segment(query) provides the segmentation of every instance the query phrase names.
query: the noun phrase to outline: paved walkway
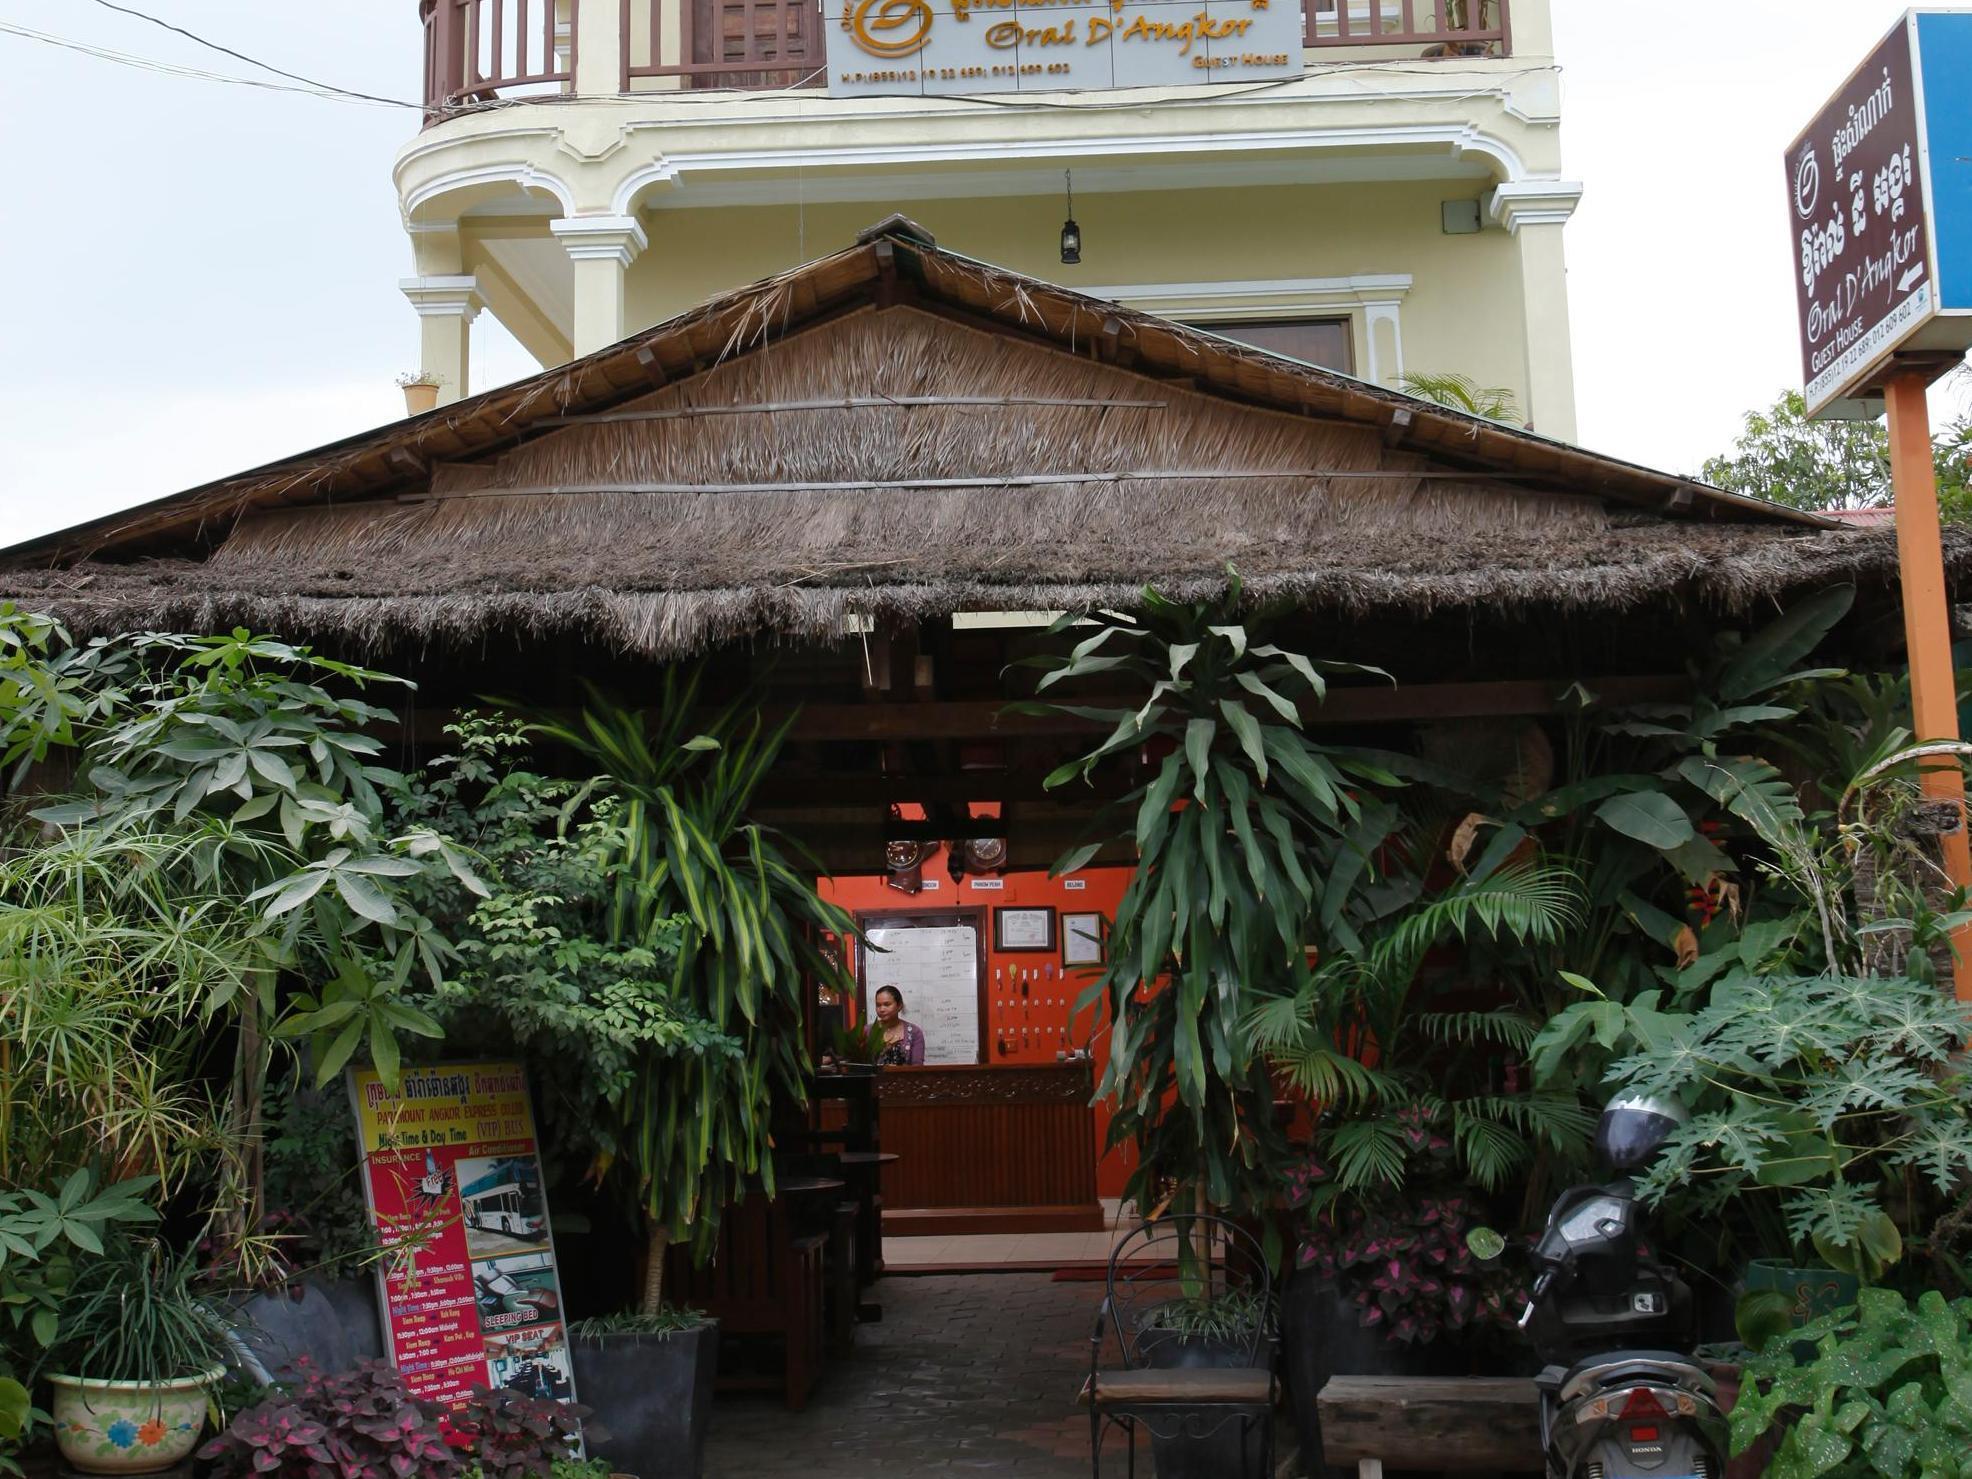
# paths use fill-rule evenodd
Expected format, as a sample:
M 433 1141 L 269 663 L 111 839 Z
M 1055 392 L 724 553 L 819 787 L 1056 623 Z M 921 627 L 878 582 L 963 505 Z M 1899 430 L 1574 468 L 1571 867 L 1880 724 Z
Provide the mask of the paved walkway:
M 790 1413 L 775 1398 L 721 1397 L 715 1406 L 706 1459 L 707 1479 L 750 1479 L 756 1475 L 807 1475 L 817 1479 L 849 1479 L 853 1476 L 990 1473 L 1025 1479 L 1077 1479 L 1088 1474 L 1087 1413 L 1074 1403 L 1088 1363 L 1088 1339 L 1102 1285 L 1092 1282 L 1053 1282 L 1045 1272 L 888 1278 L 877 1287 L 886 1312 L 881 1323 L 858 1327 L 856 1355 L 826 1369 L 803 1413 Z M 1118 1438 L 1116 1473 L 1123 1473 Z

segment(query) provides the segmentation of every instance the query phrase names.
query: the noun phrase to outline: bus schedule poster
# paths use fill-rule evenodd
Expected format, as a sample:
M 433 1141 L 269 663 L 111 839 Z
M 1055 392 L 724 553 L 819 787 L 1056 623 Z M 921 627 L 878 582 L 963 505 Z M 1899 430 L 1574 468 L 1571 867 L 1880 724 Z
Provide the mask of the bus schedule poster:
M 524 1070 L 513 1063 L 479 1062 L 407 1068 L 393 1092 L 372 1069 L 350 1069 L 347 1076 L 361 1144 L 366 1202 L 383 1256 L 376 1270 L 389 1356 L 414 1394 L 457 1405 L 479 1384 L 572 1403 L 574 1383 L 539 1157 Z

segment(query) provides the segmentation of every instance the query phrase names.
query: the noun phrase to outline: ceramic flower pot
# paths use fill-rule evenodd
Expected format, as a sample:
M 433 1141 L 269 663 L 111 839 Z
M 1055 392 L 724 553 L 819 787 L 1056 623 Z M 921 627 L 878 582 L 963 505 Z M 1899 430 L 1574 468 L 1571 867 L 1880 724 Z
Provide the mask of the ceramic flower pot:
M 434 410 L 437 405 L 439 386 L 434 383 L 414 382 L 402 386 L 406 407 L 406 416 L 417 416 Z
M 71 1468 L 85 1474 L 145 1474 L 167 1469 L 183 1461 L 195 1448 L 208 1408 L 207 1388 L 224 1373 L 218 1367 L 201 1375 L 156 1383 L 100 1380 L 63 1375 L 51 1375 L 53 1428 L 61 1455 Z

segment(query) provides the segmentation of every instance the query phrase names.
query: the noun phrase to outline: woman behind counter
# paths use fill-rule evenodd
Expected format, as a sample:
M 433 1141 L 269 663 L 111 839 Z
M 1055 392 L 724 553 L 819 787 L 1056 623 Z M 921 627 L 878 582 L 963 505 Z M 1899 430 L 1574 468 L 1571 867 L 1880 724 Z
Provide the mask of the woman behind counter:
M 883 1030 L 885 1045 L 876 1059 L 878 1066 L 923 1066 L 925 1059 L 925 1038 L 920 1028 L 902 1018 L 903 998 L 894 986 L 882 986 L 875 995 L 874 1008 L 878 1023 Z

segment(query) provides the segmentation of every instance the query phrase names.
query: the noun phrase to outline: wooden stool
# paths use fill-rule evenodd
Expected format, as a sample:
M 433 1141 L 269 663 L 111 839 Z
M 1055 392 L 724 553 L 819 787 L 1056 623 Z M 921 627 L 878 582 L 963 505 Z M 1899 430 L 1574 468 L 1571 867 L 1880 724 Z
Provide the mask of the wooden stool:
M 1317 1398 L 1323 1462 L 1335 1466 L 1356 1465 L 1360 1479 L 1382 1479 L 1384 1468 L 1448 1471 L 1542 1472 L 1546 1464 L 1540 1443 L 1536 1387 L 1532 1379 L 1368 1377 L 1331 1377 Z

